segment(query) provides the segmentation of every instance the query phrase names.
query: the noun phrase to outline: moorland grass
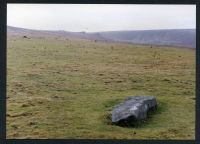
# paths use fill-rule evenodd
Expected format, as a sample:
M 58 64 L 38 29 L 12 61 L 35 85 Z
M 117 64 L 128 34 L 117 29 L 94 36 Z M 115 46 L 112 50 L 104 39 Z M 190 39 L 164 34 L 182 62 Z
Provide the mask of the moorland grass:
M 58 38 L 49 36 L 44 38 L 36 37 L 24 38 L 21 36 L 8 35 L 7 58 L 7 138 L 63 138 L 106 139 L 195 139 L 195 50 L 183 48 L 179 48 L 147 46 L 118 43 L 114 43 L 76 39 L 66 39 L 62 37 Z M 133 128 L 123 127 L 113 125 L 110 121 L 110 113 L 114 105 L 122 101 L 128 96 L 134 96 L 137 95 L 151 95 L 156 96 L 158 103 L 158 109 L 155 113 L 150 114 L 148 120 Z

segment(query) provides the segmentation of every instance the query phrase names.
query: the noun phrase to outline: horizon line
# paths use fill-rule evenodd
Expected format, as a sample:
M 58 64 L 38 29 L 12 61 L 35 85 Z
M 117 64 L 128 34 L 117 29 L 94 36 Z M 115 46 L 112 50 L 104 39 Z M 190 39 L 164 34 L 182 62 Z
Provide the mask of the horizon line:
M 92 32 L 86 31 L 69 31 L 61 29 L 59 30 L 53 30 L 47 29 L 49 30 L 45 29 L 47 30 L 43 29 L 35 29 L 20 27 L 15 26 L 7 25 L 7 27 L 19 28 L 27 30 L 43 31 L 62 31 L 66 32 L 81 33 L 93 33 L 108 32 L 113 32 L 128 31 L 146 31 L 161 30 L 196 30 L 196 28 L 173 28 L 159 29 L 142 29 L 132 30 L 134 29 L 130 30 L 115 30 L 101 31 L 96 31 Z

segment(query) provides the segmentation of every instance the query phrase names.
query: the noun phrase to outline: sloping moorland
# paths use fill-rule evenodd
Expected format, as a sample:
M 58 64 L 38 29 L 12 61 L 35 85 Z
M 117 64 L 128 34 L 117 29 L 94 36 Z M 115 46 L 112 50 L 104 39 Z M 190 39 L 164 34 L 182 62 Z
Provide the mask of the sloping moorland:
M 148 46 L 111 42 L 107 42 L 74 38 L 67 38 L 63 36 L 47 35 L 37 35 L 24 37 L 24 34 L 16 34 L 8 33 L 7 46 L 7 138 L 65 138 L 104 139 L 194 139 L 195 135 L 195 49 L 180 48 L 159 46 Z M 109 116 L 113 106 L 123 100 L 128 96 L 133 96 L 135 95 L 151 95 L 156 96 L 158 103 L 158 110 L 154 113 L 149 115 L 148 120 L 134 128 L 120 127 L 110 123 Z

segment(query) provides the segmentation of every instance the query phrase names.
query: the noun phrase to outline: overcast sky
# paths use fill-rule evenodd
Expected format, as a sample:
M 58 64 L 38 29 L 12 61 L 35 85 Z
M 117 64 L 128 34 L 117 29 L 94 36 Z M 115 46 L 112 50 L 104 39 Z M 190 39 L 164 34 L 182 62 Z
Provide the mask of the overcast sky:
M 26 28 L 44 30 L 62 30 L 79 32 L 82 31 L 90 32 L 101 31 L 130 30 L 136 30 L 159 29 L 175 29 L 196 28 L 196 5 L 138 5 L 102 4 L 50 4 L 7 4 L 7 25 L 12 26 Z

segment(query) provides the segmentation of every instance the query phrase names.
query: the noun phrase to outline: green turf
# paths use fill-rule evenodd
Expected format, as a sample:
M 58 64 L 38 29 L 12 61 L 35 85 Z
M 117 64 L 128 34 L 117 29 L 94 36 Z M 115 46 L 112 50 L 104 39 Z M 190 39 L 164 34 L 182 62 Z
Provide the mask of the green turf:
M 37 37 L 33 37 L 26 39 L 21 36 L 14 36 L 8 35 L 7 58 L 7 138 L 71 138 L 75 139 L 79 138 L 84 139 L 195 139 L 195 50 L 183 48 L 155 47 L 116 43 L 96 42 L 87 40 L 69 39 L 50 37 L 41 38 Z M 156 96 L 158 103 L 158 110 L 150 115 L 147 121 L 134 128 L 121 127 L 111 124 L 109 117 L 113 106 L 122 101 L 128 96 L 133 96 L 136 95 L 151 95 Z

